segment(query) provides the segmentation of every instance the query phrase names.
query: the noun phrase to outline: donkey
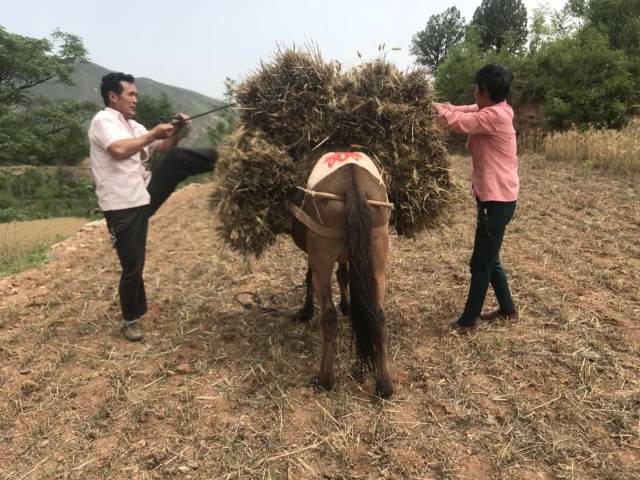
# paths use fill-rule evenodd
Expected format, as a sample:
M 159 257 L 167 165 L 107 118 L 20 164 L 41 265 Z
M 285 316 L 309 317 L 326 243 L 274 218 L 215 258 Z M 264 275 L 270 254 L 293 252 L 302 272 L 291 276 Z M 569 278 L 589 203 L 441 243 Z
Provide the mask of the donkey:
M 368 157 L 360 152 L 346 149 L 340 152 L 314 152 L 308 157 L 309 164 L 315 164 L 303 197 L 301 193 L 296 204 L 289 205 L 293 217 L 292 236 L 296 245 L 308 254 L 307 287 L 305 302 L 297 316 L 300 321 L 309 321 L 314 313 L 313 296 L 314 291 L 319 306 L 322 332 L 322 356 L 319 374 L 316 378 L 318 386 L 331 391 L 335 383 L 334 362 L 338 319 L 331 292 L 331 280 L 334 264 L 338 263 L 337 278 L 341 293 L 340 310 L 350 316 L 358 356 L 363 365 L 374 368 L 376 376 L 375 392 L 385 399 L 393 394 L 393 385 L 389 372 L 386 349 L 387 337 L 383 307 L 385 282 L 385 270 L 389 248 L 388 226 L 390 210 L 385 187 L 379 171 Z

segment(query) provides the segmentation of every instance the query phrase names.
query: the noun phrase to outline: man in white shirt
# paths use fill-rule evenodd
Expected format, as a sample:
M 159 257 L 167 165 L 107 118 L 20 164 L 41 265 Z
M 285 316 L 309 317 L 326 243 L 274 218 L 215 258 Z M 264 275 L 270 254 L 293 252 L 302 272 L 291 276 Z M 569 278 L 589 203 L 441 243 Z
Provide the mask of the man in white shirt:
M 103 211 L 122 267 L 122 272 L 119 284 L 119 293 L 123 319 L 123 332 L 126 339 L 133 341 L 142 340 L 143 334 L 139 320 L 147 310 L 143 276 L 148 226 L 149 219 L 172 193 L 179 183 L 191 175 L 212 171 L 218 156 L 216 149 L 187 149 L 178 147 L 180 130 L 188 121 L 188 117 L 180 112 L 173 123 L 161 123 L 149 131 L 133 119 L 136 112 L 137 92 L 133 76 L 122 73 L 109 73 L 102 78 L 101 92 L 106 108 L 95 115 L 89 129 L 91 165 L 100 207 Z M 168 152 L 152 173 L 145 168 L 152 151 Z

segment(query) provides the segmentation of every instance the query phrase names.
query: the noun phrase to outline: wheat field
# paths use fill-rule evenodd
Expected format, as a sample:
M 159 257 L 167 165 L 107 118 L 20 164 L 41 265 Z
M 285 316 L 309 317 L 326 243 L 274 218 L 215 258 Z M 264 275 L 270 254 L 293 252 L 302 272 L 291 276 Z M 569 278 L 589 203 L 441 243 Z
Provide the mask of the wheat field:
M 29 258 L 34 252 L 44 252 L 51 245 L 75 233 L 88 220 L 81 218 L 58 218 L 6 223 L 0 224 L 0 276 L 9 273 L 13 273 L 29 266 L 33 260 Z
M 640 143 L 637 139 L 640 134 L 640 119 L 636 119 L 620 130 L 599 130 L 591 129 L 584 132 L 573 130 L 548 135 L 544 142 L 544 152 L 546 160 L 555 161 L 576 161 L 588 167 L 595 167 L 621 171 L 640 171 Z

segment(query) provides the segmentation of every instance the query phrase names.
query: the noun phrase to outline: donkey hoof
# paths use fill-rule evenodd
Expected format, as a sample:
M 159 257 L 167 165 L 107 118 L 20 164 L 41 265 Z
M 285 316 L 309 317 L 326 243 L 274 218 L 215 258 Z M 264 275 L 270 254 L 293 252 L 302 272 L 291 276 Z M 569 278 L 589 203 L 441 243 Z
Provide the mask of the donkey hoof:
M 312 384 L 317 393 L 325 390 L 330 392 L 333 388 L 335 381 L 334 377 L 327 377 L 319 375 L 312 378 Z
M 350 313 L 350 307 L 349 303 L 343 300 L 341 300 L 339 305 L 340 311 L 341 311 L 343 315 L 349 315 Z
M 394 393 L 394 389 L 393 385 L 391 381 L 380 381 L 380 380 L 376 382 L 375 391 L 376 395 L 384 399 L 391 397 Z
M 301 323 L 305 323 L 311 320 L 313 316 L 314 311 L 313 308 L 308 308 L 304 307 L 293 316 L 293 321 Z

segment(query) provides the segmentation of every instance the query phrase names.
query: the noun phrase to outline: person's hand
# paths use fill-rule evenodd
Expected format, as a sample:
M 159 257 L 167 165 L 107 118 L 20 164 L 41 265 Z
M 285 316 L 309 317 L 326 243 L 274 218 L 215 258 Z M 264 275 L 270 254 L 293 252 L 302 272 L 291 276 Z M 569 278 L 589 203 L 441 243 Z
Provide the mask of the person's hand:
M 171 123 L 162 123 L 150 130 L 151 135 L 157 140 L 162 140 L 168 138 L 172 136 L 176 133 L 176 127 Z
M 434 102 L 434 107 L 438 116 L 442 116 L 444 112 L 448 111 L 444 104 L 440 103 Z
M 446 111 L 450 111 L 454 109 L 454 105 L 449 102 L 440 103 L 436 102 L 434 102 L 434 106 L 438 109 L 440 109 Z
M 444 129 L 447 126 L 448 122 L 446 118 L 445 117 L 445 113 L 449 111 L 445 104 L 435 103 L 434 101 L 434 107 L 436 111 L 438 116 L 437 120 L 440 127 Z
M 187 125 L 191 123 L 189 116 L 181 112 L 176 114 L 175 118 L 172 122 L 173 125 L 178 129 L 180 129 Z

